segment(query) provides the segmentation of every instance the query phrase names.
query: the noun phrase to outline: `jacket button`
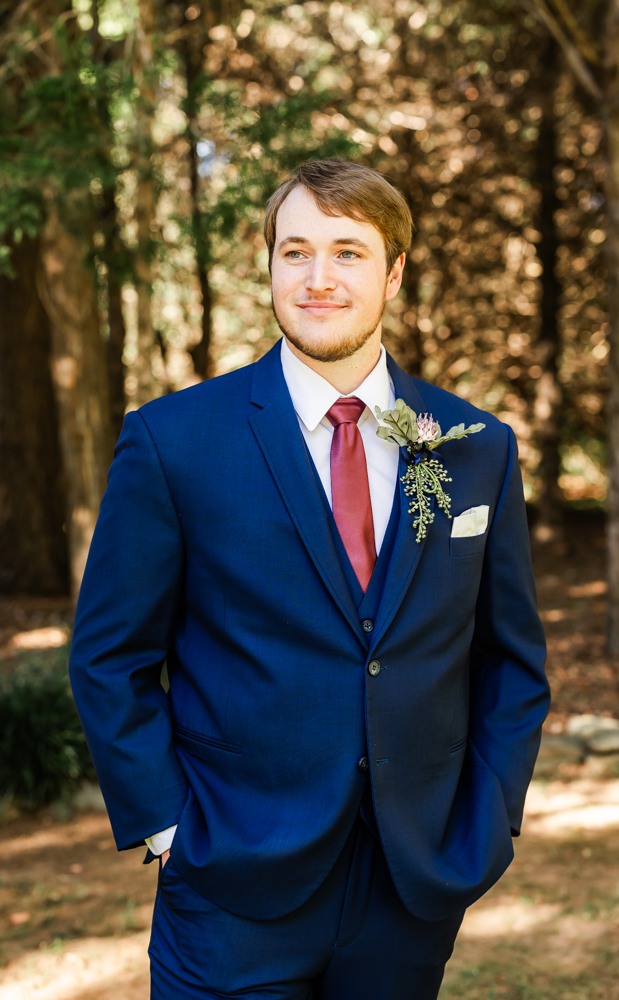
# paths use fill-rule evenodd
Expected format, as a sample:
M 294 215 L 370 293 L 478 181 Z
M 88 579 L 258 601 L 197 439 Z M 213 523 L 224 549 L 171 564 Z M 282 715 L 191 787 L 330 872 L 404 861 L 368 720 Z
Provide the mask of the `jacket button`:
M 380 662 L 376 660 L 372 660 L 369 664 L 367 669 L 369 674 L 373 677 L 377 676 L 380 672 L 381 668 Z
M 367 619 L 362 621 L 362 627 L 365 632 L 369 633 L 373 631 L 373 620 Z
M 357 768 L 360 772 L 364 772 L 368 770 L 369 766 L 369 762 L 367 757 L 363 757 L 359 759 L 357 764 Z

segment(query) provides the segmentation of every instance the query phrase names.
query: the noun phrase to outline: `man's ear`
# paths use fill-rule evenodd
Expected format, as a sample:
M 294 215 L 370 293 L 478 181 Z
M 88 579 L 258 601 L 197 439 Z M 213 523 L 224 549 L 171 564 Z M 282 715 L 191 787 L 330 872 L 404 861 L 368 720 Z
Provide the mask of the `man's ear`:
M 402 253 L 396 260 L 388 276 L 386 292 L 386 300 L 392 300 L 398 293 L 402 284 L 403 270 L 406 259 L 406 254 Z

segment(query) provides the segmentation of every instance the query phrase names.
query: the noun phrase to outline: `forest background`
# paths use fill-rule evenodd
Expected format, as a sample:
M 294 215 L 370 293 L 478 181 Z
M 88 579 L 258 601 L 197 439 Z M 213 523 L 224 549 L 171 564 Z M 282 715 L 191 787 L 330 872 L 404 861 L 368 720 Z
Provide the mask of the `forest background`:
M 614 3 L 594 2 L 572 12 L 566 2 L 390 0 L 368 3 L 183 3 L 146 0 L 22 0 L 0 3 L 0 236 L 0 505 L 1 591 L 6 594 L 76 594 L 123 414 L 152 398 L 252 362 L 280 336 L 271 313 L 266 249 L 261 232 L 264 202 L 290 168 L 309 156 L 346 155 L 383 171 L 405 193 L 417 229 L 402 291 L 385 313 L 385 343 L 402 367 L 495 413 L 514 428 L 518 438 L 527 500 L 537 511 L 537 541 L 558 543 L 565 506 L 601 506 L 607 500 L 609 352 L 609 210 L 609 131 L 603 91 L 616 83 L 608 54 L 592 44 Z
M 561 544 L 564 509 L 605 506 L 608 490 L 607 394 L 612 386 L 613 245 L 611 199 L 617 3 L 601 0 L 571 10 L 566 0 L 453 0 L 380 0 L 369 3 L 186 2 L 150 0 L 0 0 L 0 469 L 0 591 L 5 594 L 50 595 L 77 593 L 115 441 L 125 413 L 152 398 L 251 362 L 268 350 L 279 336 L 270 308 L 267 256 L 261 230 L 265 201 L 286 173 L 307 156 L 345 155 L 383 171 L 405 194 L 417 229 L 402 292 L 385 313 L 385 344 L 404 368 L 498 415 L 517 433 L 527 501 L 537 510 L 535 534 L 539 543 Z M 606 51 L 595 45 L 606 18 Z
M 265 201 L 289 170 L 309 156 L 345 156 L 376 167 L 401 189 L 413 213 L 416 231 L 401 293 L 384 312 L 385 344 L 402 367 L 496 414 L 516 431 L 535 542 L 560 555 L 570 543 L 566 511 L 606 510 L 608 529 L 608 651 L 619 654 L 619 360 L 619 72 L 619 0 L 595 0 L 578 8 L 567 0 L 375 0 L 371 3 L 187 2 L 147 0 L 0 0 L 0 593 L 7 596 L 76 597 L 123 413 L 153 398 L 254 361 L 280 336 L 271 312 L 267 254 L 261 230 Z

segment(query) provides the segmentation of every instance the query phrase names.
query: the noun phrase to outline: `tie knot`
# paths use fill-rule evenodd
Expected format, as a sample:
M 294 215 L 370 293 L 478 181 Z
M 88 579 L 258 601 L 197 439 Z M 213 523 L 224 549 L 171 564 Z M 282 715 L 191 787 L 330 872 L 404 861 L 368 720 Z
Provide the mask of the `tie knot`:
M 356 424 L 366 407 L 366 403 L 355 397 L 348 397 L 344 398 L 340 398 L 329 410 L 326 415 L 330 422 L 335 427 L 343 423 L 352 423 Z

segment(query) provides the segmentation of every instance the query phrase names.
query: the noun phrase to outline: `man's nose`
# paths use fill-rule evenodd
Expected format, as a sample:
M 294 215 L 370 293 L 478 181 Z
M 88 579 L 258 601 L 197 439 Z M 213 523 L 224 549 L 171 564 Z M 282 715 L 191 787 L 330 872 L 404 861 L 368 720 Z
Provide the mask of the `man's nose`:
M 329 257 L 325 255 L 316 254 L 313 259 L 310 266 L 306 272 L 305 283 L 306 289 L 317 292 L 322 292 L 332 290 L 337 286 L 337 280 L 332 263 Z

